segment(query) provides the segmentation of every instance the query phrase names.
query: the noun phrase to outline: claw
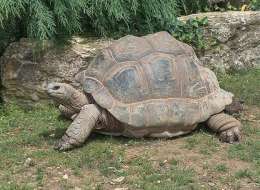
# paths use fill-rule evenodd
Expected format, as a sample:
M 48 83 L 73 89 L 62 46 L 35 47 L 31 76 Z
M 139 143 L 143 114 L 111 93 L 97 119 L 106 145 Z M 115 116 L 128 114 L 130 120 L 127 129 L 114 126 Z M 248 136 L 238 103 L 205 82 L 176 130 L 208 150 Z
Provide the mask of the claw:
M 54 146 L 54 149 L 60 151 L 65 151 L 69 150 L 73 148 L 73 143 L 72 143 L 70 138 L 65 134 Z
M 231 143 L 232 144 L 236 142 L 239 142 L 241 140 L 241 136 L 240 131 L 238 127 L 233 127 L 235 128 L 232 128 L 222 132 L 220 135 L 220 140 L 223 142 Z

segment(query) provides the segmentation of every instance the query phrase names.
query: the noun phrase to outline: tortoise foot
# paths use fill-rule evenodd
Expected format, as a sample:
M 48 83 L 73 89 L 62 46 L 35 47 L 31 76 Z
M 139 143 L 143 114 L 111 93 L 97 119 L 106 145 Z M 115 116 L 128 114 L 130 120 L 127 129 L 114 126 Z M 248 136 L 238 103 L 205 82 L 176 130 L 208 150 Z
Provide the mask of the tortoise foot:
M 221 142 L 231 143 L 232 144 L 240 141 L 241 139 L 241 133 L 239 127 L 235 127 L 230 129 L 229 129 L 221 132 L 219 137 Z
M 54 145 L 54 149 L 60 151 L 67 151 L 73 149 L 76 145 L 76 141 L 72 139 L 68 136 L 66 134 Z

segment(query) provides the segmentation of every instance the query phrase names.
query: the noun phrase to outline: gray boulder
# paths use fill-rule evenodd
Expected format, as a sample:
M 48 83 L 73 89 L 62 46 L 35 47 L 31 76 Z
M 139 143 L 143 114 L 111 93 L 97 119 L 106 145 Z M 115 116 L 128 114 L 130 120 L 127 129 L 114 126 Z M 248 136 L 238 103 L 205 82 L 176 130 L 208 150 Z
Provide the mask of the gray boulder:
M 204 34 L 208 46 L 206 50 L 202 53 L 198 51 L 199 58 L 205 66 L 209 67 L 216 71 L 224 72 L 229 69 L 236 70 L 255 67 L 260 67 L 260 11 L 246 11 L 244 12 L 234 11 L 219 13 L 221 12 L 214 12 L 195 14 L 179 18 L 184 21 L 190 18 L 200 18 L 207 17 L 209 21 L 208 27 L 205 27 Z
M 97 51 L 109 44 L 111 42 L 105 40 L 92 38 L 87 39 L 75 38 L 70 41 L 70 43 L 61 47 L 53 44 L 49 42 L 45 42 L 43 50 L 40 50 L 36 42 L 31 42 L 27 39 L 22 39 L 18 42 L 12 43 L 6 50 L 0 61 L 1 69 L 2 98 L 5 102 L 9 102 L 13 100 L 17 101 L 18 104 L 29 105 L 33 105 L 36 103 L 50 102 L 45 90 L 49 81 L 65 82 L 70 84 L 75 87 L 79 86 L 73 77 L 82 69 L 86 69 L 91 59 L 95 56 Z

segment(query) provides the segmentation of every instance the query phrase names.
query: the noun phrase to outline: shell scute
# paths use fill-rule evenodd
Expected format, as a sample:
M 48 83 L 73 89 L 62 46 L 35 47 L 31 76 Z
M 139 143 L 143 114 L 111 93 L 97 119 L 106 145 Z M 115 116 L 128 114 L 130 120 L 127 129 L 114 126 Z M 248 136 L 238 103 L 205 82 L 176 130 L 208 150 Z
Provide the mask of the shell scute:
M 147 54 L 152 51 L 152 48 L 150 44 L 143 38 L 129 35 L 127 36 L 122 38 L 117 41 L 117 43 L 112 44 L 110 47 L 111 51 L 113 52 L 113 56 L 114 56 L 118 63 L 126 61 L 134 61 L 139 59 Z
M 144 37 L 150 42 L 150 43 L 156 52 L 160 52 L 175 55 L 175 56 L 180 55 L 186 53 L 185 50 L 185 49 L 181 42 L 172 37 L 168 32 L 157 32 L 159 33 L 151 34 Z
M 142 91 L 143 90 L 142 83 L 141 75 L 138 71 L 138 69 L 134 66 L 128 66 L 130 67 L 125 67 L 122 69 L 116 72 L 104 82 L 105 86 L 110 90 L 111 94 L 119 101 L 127 103 L 139 101 L 141 101 L 144 99 Z

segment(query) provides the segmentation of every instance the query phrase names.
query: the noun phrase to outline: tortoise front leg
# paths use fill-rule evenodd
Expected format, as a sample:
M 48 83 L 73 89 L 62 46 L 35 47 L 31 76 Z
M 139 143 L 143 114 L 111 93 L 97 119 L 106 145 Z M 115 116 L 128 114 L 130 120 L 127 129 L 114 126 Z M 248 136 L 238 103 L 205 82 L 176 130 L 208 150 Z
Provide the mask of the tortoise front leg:
M 241 125 L 240 121 L 237 120 L 233 117 L 224 113 L 220 113 L 212 116 L 207 120 L 207 123 L 208 127 L 219 134 L 220 139 L 222 142 L 233 143 L 237 141 L 239 142 L 241 139 L 241 133 L 240 131 Z
M 87 138 L 90 134 L 100 116 L 101 116 L 101 112 L 96 105 L 92 104 L 88 104 L 88 105 L 83 106 L 80 112 L 72 123 L 69 127 L 66 132 L 63 136 L 58 142 L 55 146 L 54 149 L 62 151 L 65 151 L 81 145 L 85 142 Z

